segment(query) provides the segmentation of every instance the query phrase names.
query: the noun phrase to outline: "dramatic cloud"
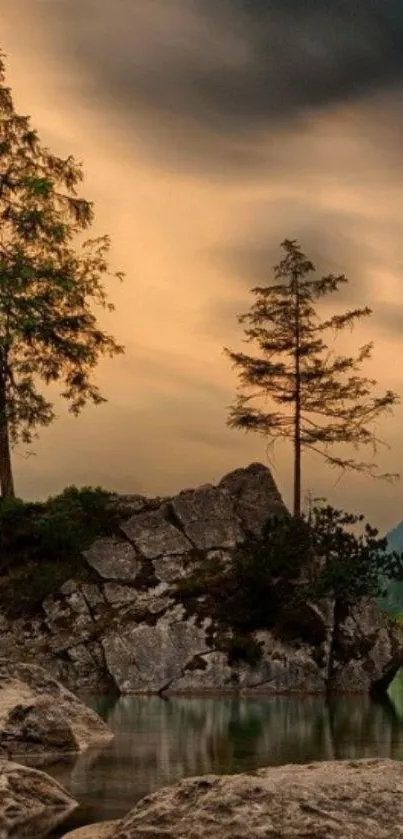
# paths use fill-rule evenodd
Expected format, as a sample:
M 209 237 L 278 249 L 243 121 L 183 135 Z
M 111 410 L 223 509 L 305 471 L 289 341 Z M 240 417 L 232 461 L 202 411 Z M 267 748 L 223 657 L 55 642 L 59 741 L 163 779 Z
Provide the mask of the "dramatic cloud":
M 100 101 L 111 119 L 121 119 L 128 130 L 133 131 L 148 152 L 170 167 L 192 166 L 213 174 L 249 170 L 258 175 L 262 160 L 262 141 L 269 147 L 269 136 L 315 111 L 362 99 L 387 88 L 399 92 L 403 74 L 403 10 L 398 0 L 327 0 L 165 0 L 30 0 L 41 26 L 77 77 L 78 93 L 95 107 Z
M 375 338 L 373 373 L 382 389 L 392 387 L 403 392 L 403 377 L 399 363 L 403 326 L 402 164 L 403 98 L 403 5 L 398 0 L 139 0 L 1 0 L 3 46 L 9 54 L 10 79 L 19 109 L 28 112 L 51 150 L 83 159 L 86 176 L 84 191 L 96 203 L 97 231 L 111 233 L 115 265 L 127 272 L 123 288 L 110 288 L 118 310 L 108 326 L 127 347 L 127 356 L 99 369 L 100 383 L 110 402 L 73 422 L 60 408 L 60 420 L 40 437 L 36 461 L 16 459 L 19 485 L 25 494 L 44 494 L 70 483 L 100 483 L 126 490 L 168 493 L 186 485 L 216 479 L 228 469 L 265 456 L 261 441 L 225 429 L 225 415 L 237 382 L 222 352 L 223 345 L 242 346 L 236 314 L 249 306 L 249 288 L 270 278 L 283 237 L 298 238 L 321 272 L 345 272 L 352 281 L 340 297 L 340 305 L 370 305 L 375 311 L 369 323 L 345 340 L 345 348 Z M 344 506 L 360 505 L 382 527 L 402 517 L 399 489 L 369 484 L 355 476 L 338 486 L 318 461 L 306 459 L 306 486 Z M 403 471 L 402 409 L 379 429 L 394 449 L 380 452 L 380 465 L 387 471 Z M 288 502 L 291 494 L 291 453 L 279 447 L 276 476 Z
M 325 107 L 363 97 L 385 87 L 401 83 L 403 75 L 403 10 L 399 0 L 326 0 L 165 0 L 52 0 L 43 3 L 43 14 L 50 15 L 62 45 L 73 61 L 80 61 L 90 77 L 82 80 L 112 108 L 123 107 L 127 118 L 135 120 L 139 109 L 155 115 L 173 131 L 173 121 L 186 132 L 198 128 L 217 135 L 243 136 L 272 127 L 277 121 L 299 116 L 306 110 Z

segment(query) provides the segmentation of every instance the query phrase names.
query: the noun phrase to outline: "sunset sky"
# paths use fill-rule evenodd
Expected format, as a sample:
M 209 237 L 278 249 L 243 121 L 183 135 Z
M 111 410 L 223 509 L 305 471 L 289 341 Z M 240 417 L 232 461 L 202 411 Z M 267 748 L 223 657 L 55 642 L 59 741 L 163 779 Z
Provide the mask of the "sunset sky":
M 227 407 L 233 399 L 238 378 L 222 352 L 223 345 L 241 349 L 242 333 L 235 316 L 249 307 L 251 286 L 270 281 L 272 265 L 280 259 L 279 244 L 285 237 L 297 239 L 321 272 L 345 272 L 351 281 L 346 291 L 333 298 L 335 308 L 369 304 L 375 315 L 344 340 L 344 348 L 358 347 L 369 339 L 375 342 L 373 362 L 367 372 L 379 380 L 379 393 L 390 387 L 403 395 L 403 6 L 400 0 L 97 0 L 0 0 L 1 46 L 6 53 L 8 78 L 18 112 L 29 114 L 44 143 L 60 156 L 71 154 L 83 162 L 86 176 L 82 194 L 96 205 L 95 233 L 109 233 L 113 241 L 112 268 L 126 272 L 125 284 L 111 283 L 109 291 L 117 311 L 101 321 L 126 347 L 126 355 L 101 364 L 97 377 L 108 403 L 72 419 L 61 404 L 58 419 L 34 444 L 35 457 L 15 452 L 17 494 L 34 499 L 59 491 L 69 483 L 100 485 L 123 492 L 166 495 L 197 484 L 216 481 L 229 470 L 256 460 L 268 463 L 263 440 L 226 428 Z M 393 486 L 348 474 L 335 486 L 336 474 L 325 469 L 320 459 L 304 458 L 304 488 L 338 506 L 364 513 L 383 531 L 403 519 L 403 481 Z M 403 472 L 403 405 L 379 424 L 379 434 L 392 448 L 381 450 L 376 460 L 383 471 Z M 275 449 L 273 473 L 286 502 L 290 505 L 292 478 L 289 446 Z

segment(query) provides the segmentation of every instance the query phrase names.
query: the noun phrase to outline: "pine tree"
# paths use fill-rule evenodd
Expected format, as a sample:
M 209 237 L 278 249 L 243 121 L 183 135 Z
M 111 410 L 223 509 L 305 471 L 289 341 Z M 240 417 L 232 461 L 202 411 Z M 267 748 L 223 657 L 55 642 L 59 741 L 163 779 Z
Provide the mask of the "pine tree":
M 124 351 L 112 337 L 101 330 L 92 308 L 93 304 L 110 311 L 114 308 L 108 301 L 102 279 L 109 273 L 107 258 L 110 244 L 107 236 L 74 245 L 76 239 L 93 223 L 93 211 L 91 203 L 78 196 L 76 189 L 83 176 L 81 166 L 71 157 L 60 159 L 41 145 L 37 134 L 31 127 L 29 118 L 16 113 L 10 89 L 5 84 L 4 54 L 0 53 L 0 484 L 2 497 L 14 496 L 14 488 L 10 449 L 19 442 L 30 443 L 38 427 L 50 424 L 55 417 L 53 404 L 43 391 L 43 385 L 59 382 L 61 395 L 68 403 L 72 414 L 78 414 L 88 401 L 97 404 L 104 400 L 91 376 L 101 355 L 113 356 Z
M 374 421 L 398 402 L 398 396 L 389 389 L 383 396 L 372 395 L 376 381 L 361 375 L 361 365 L 371 357 L 373 344 L 362 346 L 355 357 L 335 354 L 325 341 L 325 332 L 339 333 L 343 329 L 354 326 L 355 322 L 372 314 L 368 307 L 354 309 L 321 321 L 315 304 L 347 282 L 345 275 L 329 275 L 319 278 L 312 276 L 316 269 L 295 240 L 284 240 L 281 246 L 285 256 L 274 269 L 275 284 L 252 289 L 255 300 L 249 312 L 238 317 L 240 324 L 246 324 L 245 340 L 258 346 L 259 354 L 255 356 L 233 351 L 225 348 L 225 352 L 239 372 L 241 391 L 229 411 L 228 426 L 261 433 L 271 444 L 278 439 L 291 440 L 294 452 L 294 516 L 301 516 L 301 469 L 302 451 L 306 449 L 322 455 L 328 465 L 344 470 L 348 469 L 367 473 L 374 477 L 394 477 L 379 474 L 376 464 L 332 453 L 331 448 L 338 444 L 347 444 L 357 449 L 361 446 L 371 446 L 375 453 L 380 442 L 374 429 Z

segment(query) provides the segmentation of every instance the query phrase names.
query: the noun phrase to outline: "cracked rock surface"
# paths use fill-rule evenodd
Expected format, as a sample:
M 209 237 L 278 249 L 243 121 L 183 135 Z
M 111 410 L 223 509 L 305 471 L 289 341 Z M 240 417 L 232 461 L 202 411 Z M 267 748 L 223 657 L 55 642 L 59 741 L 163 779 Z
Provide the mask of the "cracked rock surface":
M 205 776 L 186 780 L 143 798 L 110 835 L 110 839 L 182 839 L 270 839 L 301 839 L 306 836 L 315 839 L 387 839 L 403 836 L 403 763 L 390 760 L 373 759 L 353 761 L 331 761 L 301 766 L 291 765 L 262 769 L 252 773 L 227 776 Z
M 0 754 L 4 757 L 16 756 L 34 758 L 37 762 L 42 764 L 68 753 L 80 752 L 90 746 L 108 742 L 113 738 L 113 734 L 99 716 L 59 683 L 39 666 L 0 660 Z
M 255 634 L 263 654 L 259 664 L 229 663 L 227 652 L 231 629 L 212 623 L 203 594 L 198 599 L 196 613 L 186 612 L 179 602 L 178 587 L 204 563 L 228 567 L 236 549 L 250 532 L 260 535 L 263 524 L 271 515 L 288 514 L 269 469 L 258 462 L 227 474 L 216 486 L 209 484 L 182 492 L 170 499 L 111 495 L 110 505 L 117 511 L 122 510 L 122 519 L 116 533 L 96 540 L 82 555 L 85 581 L 70 579 L 55 593 L 46 598 L 29 619 L 9 620 L 0 610 L 0 656 L 42 664 L 56 678 L 73 690 L 84 689 L 94 692 L 147 693 L 206 691 L 223 691 L 243 693 L 323 693 L 330 688 L 368 692 L 376 684 L 387 684 L 403 661 L 403 632 L 390 626 L 374 604 L 365 600 L 341 614 L 329 598 L 319 606 L 305 603 L 294 618 L 302 633 L 285 638 L 266 630 Z
M 10 761 L 0 760 L 0 837 L 6 839 L 42 839 L 52 830 L 64 822 L 71 813 L 77 808 L 78 804 L 66 790 L 54 780 L 41 771 L 26 767 Z

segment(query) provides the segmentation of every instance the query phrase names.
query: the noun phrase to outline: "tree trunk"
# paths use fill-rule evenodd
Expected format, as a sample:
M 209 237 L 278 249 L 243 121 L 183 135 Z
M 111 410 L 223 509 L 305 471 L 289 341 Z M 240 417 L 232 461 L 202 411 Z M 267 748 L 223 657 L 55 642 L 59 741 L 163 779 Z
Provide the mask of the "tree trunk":
M 294 508 L 293 515 L 298 518 L 301 516 L 301 382 L 300 359 L 300 304 L 299 295 L 298 276 L 294 276 L 293 280 L 295 292 L 295 337 L 296 341 L 295 346 L 295 404 L 294 427 Z
M 301 451 L 300 428 L 300 409 L 298 408 L 295 415 L 295 429 L 294 452 L 294 516 L 299 518 L 301 515 Z
M 2 498 L 14 498 L 15 496 L 13 476 L 12 472 L 10 442 L 8 424 L 6 410 L 6 398 L 4 381 L 0 375 L 0 486 Z

